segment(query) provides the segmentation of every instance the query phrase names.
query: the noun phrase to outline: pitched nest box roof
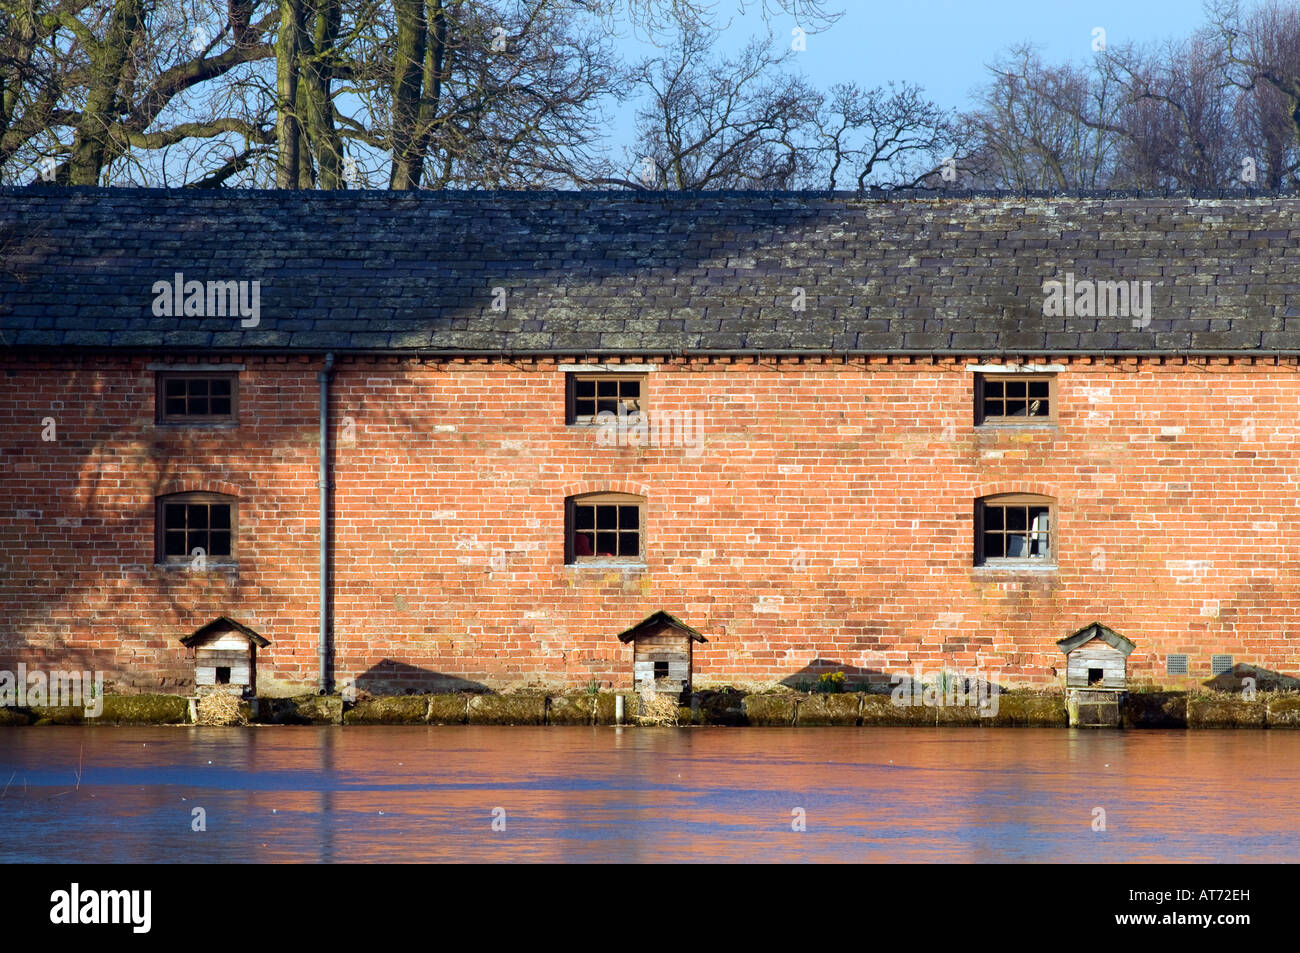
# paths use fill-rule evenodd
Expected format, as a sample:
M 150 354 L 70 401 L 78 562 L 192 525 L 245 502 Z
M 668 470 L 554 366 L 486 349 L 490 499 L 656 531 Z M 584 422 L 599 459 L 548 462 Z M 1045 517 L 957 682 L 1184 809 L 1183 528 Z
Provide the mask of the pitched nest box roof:
M 1094 623 L 1081 629 L 1072 635 L 1057 642 L 1058 647 L 1067 655 L 1079 647 L 1094 639 L 1100 639 L 1127 657 L 1135 648 L 1135 644 L 1107 627 L 1099 623 Z
M 702 643 L 708 641 L 700 632 L 687 625 L 667 612 L 661 610 L 653 614 L 634 626 L 619 634 L 618 637 L 621 642 L 626 643 L 633 640 L 639 636 L 650 634 L 662 625 L 666 624 L 678 629 L 695 641 Z
M 192 648 L 221 633 L 232 630 L 241 634 L 258 647 L 265 647 L 269 645 L 269 641 L 247 626 L 223 616 L 213 620 L 179 641 L 188 648 Z

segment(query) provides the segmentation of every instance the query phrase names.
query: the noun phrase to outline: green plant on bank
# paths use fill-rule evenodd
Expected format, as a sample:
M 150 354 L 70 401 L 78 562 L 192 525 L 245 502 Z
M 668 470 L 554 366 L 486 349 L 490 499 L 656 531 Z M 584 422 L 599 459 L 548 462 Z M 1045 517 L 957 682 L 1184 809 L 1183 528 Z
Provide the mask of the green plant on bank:
M 830 694 L 844 692 L 846 677 L 842 671 L 837 671 L 833 673 L 824 673 L 818 676 L 814 689 L 816 692 Z
M 594 696 L 598 694 L 600 689 L 600 683 L 598 679 L 593 678 L 588 683 L 586 687 L 586 693 L 590 696 Z
M 943 669 L 938 675 L 935 680 L 935 686 L 937 693 L 940 697 L 946 697 L 955 684 L 955 676 Z

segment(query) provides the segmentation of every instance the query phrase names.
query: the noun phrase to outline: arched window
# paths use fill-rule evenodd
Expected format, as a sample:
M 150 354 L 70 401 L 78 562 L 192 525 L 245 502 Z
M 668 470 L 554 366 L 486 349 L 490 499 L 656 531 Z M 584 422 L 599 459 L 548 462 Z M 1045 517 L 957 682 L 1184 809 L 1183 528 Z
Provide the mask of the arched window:
M 1055 501 L 1048 497 L 1029 494 L 999 494 L 976 500 L 975 517 L 975 565 L 1002 566 L 1054 565 L 1056 560 Z
M 642 497 L 619 493 L 593 493 L 566 499 L 566 564 L 613 561 L 635 563 L 643 562 L 645 554 L 645 501 Z
M 166 495 L 156 498 L 157 563 L 191 563 L 200 554 L 205 561 L 230 562 L 236 557 L 237 501 L 235 497 L 212 493 L 193 492 Z

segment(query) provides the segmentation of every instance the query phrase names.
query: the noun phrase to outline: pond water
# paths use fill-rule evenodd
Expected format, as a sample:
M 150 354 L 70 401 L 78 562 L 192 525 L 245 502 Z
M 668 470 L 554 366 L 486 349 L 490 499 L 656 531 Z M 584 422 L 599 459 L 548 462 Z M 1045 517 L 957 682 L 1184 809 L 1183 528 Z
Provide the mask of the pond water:
M 306 728 L 36 728 L 0 730 L 0 862 L 759 861 L 992 862 L 1141 861 L 1279 862 L 1300 860 L 1300 731 L 1091 731 L 1054 729 L 824 728 L 786 729 L 506 728 L 470 727 Z

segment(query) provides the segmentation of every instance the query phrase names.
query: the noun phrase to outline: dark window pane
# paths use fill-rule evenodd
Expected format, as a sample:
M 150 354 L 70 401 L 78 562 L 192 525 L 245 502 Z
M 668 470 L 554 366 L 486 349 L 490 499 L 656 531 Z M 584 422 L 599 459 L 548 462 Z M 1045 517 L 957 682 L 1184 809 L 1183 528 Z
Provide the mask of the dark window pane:
M 575 513 L 576 525 L 577 529 L 589 529 L 594 528 L 595 522 L 594 508 L 590 506 L 578 506 Z
M 1006 383 L 1006 397 L 1011 397 L 1022 398 L 1026 396 L 1027 390 L 1027 382 L 1021 381 L 1010 381 Z
M 192 555 L 196 548 L 200 548 L 206 553 L 208 553 L 208 534 L 206 530 L 195 531 L 191 530 L 187 535 L 187 547 L 186 552 Z
M 985 556 L 989 558 L 1001 558 L 1004 554 L 1004 546 L 1003 542 L 1004 538 L 1000 533 L 990 533 L 985 535 Z
M 1008 534 L 1006 538 L 1006 556 L 1009 558 L 1024 558 L 1027 554 L 1026 537 L 1022 535 Z
M 1004 387 L 1002 381 L 985 381 L 985 395 L 991 397 L 1001 397 L 1004 393 Z
M 205 416 L 209 414 L 209 405 L 207 396 L 196 398 L 191 396 L 188 409 L 188 414 L 192 416 L 197 415 L 203 415 Z
M 619 507 L 619 525 L 621 529 L 635 529 L 639 528 L 639 508 L 634 505 L 625 505 Z
M 210 408 L 211 415 L 228 416 L 231 414 L 231 402 L 229 398 L 223 397 L 215 397 L 211 399 Z
M 582 417 L 594 416 L 595 412 L 595 403 L 594 399 L 580 399 L 575 402 L 575 415 Z
M 164 527 L 170 529 L 183 529 L 185 526 L 185 507 L 182 505 L 170 504 L 172 505 L 164 505 Z
M 218 379 L 211 381 L 210 392 L 212 396 L 229 396 L 231 393 L 231 381 L 228 379 Z
M 230 544 L 231 534 L 227 531 L 215 531 L 210 534 L 210 545 L 209 556 L 229 556 L 231 552 Z
M 1005 416 L 1026 416 L 1026 402 L 1023 400 L 1006 400 Z
M 1029 416 L 1035 416 L 1039 417 L 1048 416 L 1048 401 L 1040 399 L 1033 399 L 1029 405 Z
M 217 529 L 228 530 L 230 527 L 230 505 L 214 505 L 209 509 L 210 517 L 210 525 L 212 529 Z
M 191 379 L 188 381 L 190 397 L 200 396 L 205 397 L 209 394 L 209 382 L 205 379 Z
M 993 400 L 985 400 L 983 413 L 986 418 L 993 417 L 1000 417 L 1003 413 L 1003 405 L 1001 401 Z
M 1011 530 L 1023 530 L 1027 529 L 1026 513 L 1026 508 L 1019 506 L 1010 506 L 1006 508 L 1007 528 Z
M 171 378 L 165 380 L 165 396 L 170 397 L 183 397 L 185 393 L 185 382 L 183 379 Z
M 597 393 L 599 397 L 617 398 L 619 382 L 616 380 L 602 380 L 597 382 Z
M 623 556 L 634 557 L 639 555 L 639 534 L 632 532 L 624 532 L 619 534 L 620 539 L 618 555 Z
M 208 524 L 208 504 L 193 504 L 188 506 L 188 515 L 187 513 L 188 524 L 191 529 L 200 528 L 206 528 Z
M 582 398 L 591 398 L 595 396 L 596 392 L 596 385 L 595 381 L 589 380 L 577 380 L 575 383 L 575 396 Z
M 167 556 L 181 556 L 185 555 L 187 551 L 185 547 L 186 539 L 184 532 L 171 531 L 164 534 L 164 554 Z
M 984 520 L 984 525 L 987 530 L 999 530 L 1003 528 L 1004 522 L 1004 510 L 1002 507 L 992 506 L 985 509 Z
M 613 414 L 617 414 L 619 404 L 616 399 L 608 399 L 602 398 L 597 401 L 597 413 L 606 412 Z
M 596 509 L 596 529 L 618 529 L 617 518 L 618 508 L 614 506 L 598 506 Z
M 623 383 L 622 394 L 625 397 L 637 398 L 640 394 L 640 381 L 627 381 Z
M 606 556 L 611 556 L 616 555 L 617 539 L 618 534 L 613 532 L 600 532 L 596 534 L 597 543 L 596 547 L 597 555 Z
M 165 410 L 166 416 L 183 416 L 186 412 L 186 403 L 183 397 L 181 398 L 173 398 L 166 400 Z
M 1029 383 L 1029 390 L 1028 395 L 1032 398 L 1047 398 L 1049 395 L 1049 381 L 1035 381 Z

